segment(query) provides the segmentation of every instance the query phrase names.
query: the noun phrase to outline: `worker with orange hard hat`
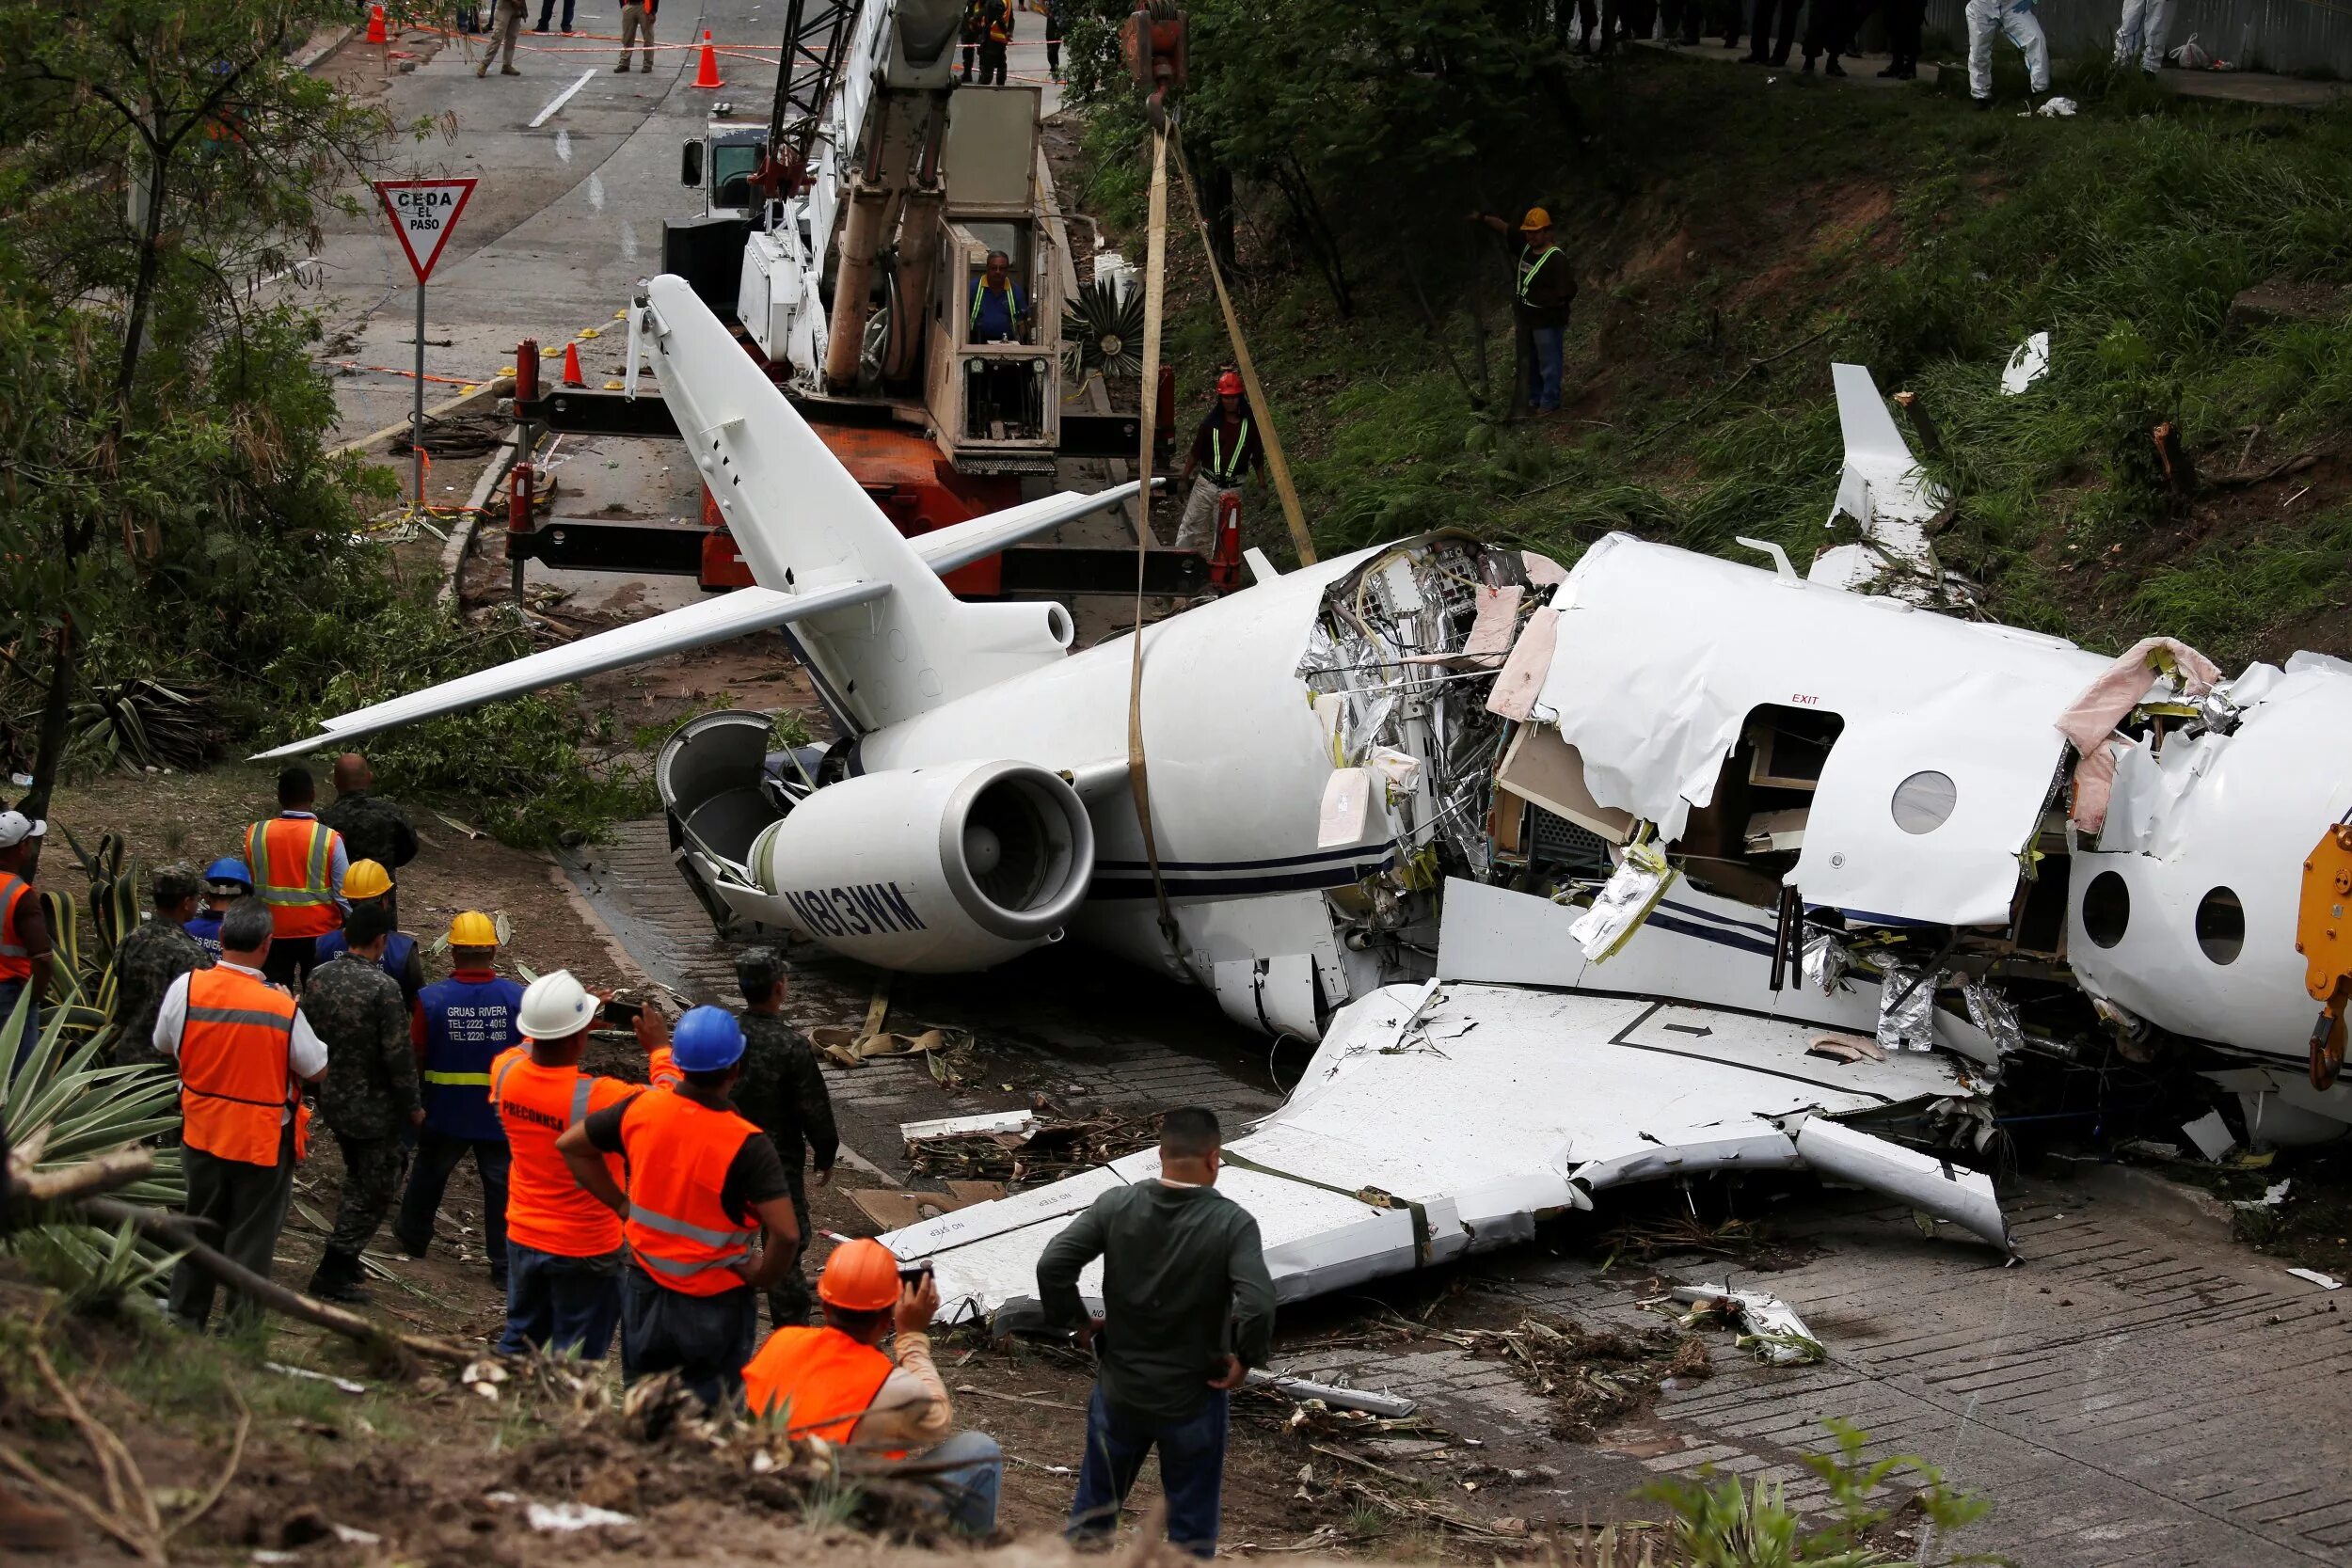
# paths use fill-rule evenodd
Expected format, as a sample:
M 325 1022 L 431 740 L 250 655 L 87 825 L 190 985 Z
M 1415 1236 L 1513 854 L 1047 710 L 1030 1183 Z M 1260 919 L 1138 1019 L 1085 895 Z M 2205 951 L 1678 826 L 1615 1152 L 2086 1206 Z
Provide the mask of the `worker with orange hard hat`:
M 1565 369 L 1565 334 L 1577 288 L 1566 255 L 1555 242 L 1552 219 L 1547 209 L 1532 206 L 1515 227 L 1504 217 L 1474 212 L 1468 218 L 1519 243 L 1513 269 L 1514 322 L 1526 408 L 1537 414 L 1555 412 L 1560 408 Z
M 479 911 L 457 914 L 446 935 L 453 974 L 421 991 L 412 1012 L 412 1038 L 420 1059 L 424 1116 L 418 1136 L 416 1158 L 393 1227 L 395 1238 L 409 1257 L 423 1258 L 433 1238 L 435 1219 L 450 1178 L 470 1152 L 483 1186 L 485 1253 L 492 1284 L 502 1291 L 509 1285 L 505 1221 L 511 1156 L 503 1126 L 491 1103 L 491 1068 L 496 1059 L 522 1038 L 517 1020 L 525 991 L 518 982 L 497 974 L 493 964 L 501 940 L 495 920 Z
M 1227 369 L 1216 381 L 1216 401 L 1200 422 L 1179 481 L 1191 484 L 1173 546 L 1209 553 L 1214 546 L 1219 506 L 1226 496 L 1236 496 L 1246 476 L 1263 473 L 1263 451 L 1240 374 Z
M 952 1434 L 952 1402 L 935 1366 L 927 1329 L 940 1304 L 930 1267 L 909 1268 L 879 1240 L 858 1239 L 843 1243 L 827 1260 L 817 1289 L 826 1325 L 778 1327 L 743 1370 L 745 1400 L 755 1417 L 783 1416 L 791 1434 L 877 1449 L 895 1458 L 922 1448 L 927 1465 L 939 1464 L 945 1511 L 958 1527 L 981 1535 L 993 1529 L 1003 1465 L 1002 1451 L 993 1438 L 976 1431 Z M 879 1347 L 896 1330 L 891 1353 Z

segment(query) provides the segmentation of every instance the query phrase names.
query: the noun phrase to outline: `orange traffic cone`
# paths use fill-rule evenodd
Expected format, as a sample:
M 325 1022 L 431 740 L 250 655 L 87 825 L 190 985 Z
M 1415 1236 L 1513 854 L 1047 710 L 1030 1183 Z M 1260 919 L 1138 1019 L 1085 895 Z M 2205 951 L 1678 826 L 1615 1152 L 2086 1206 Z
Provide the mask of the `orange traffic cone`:
M 568 387 L 585 387 L 577 342 L 566 344 L 563 370 L 562 384 Z
M 691 87 L 700 89 L 714 89 L 724 86 L 719 75 L 717 59 L 710 31 L 705 28 L 702 38 L 698 73 Z
M 389 42 L 385 12 L 382 4 L 375 4 L 372 8 L 365 38 L 365 42 L 373 44 L 384 44 Z

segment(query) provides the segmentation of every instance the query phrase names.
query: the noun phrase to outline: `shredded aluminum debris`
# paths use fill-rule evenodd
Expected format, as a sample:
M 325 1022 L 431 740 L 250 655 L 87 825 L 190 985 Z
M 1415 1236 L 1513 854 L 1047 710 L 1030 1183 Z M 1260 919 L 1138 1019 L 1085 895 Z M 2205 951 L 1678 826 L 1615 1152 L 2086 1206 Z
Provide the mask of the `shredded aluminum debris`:
M 1629 844 L 1616 869 L 1596 895 L 1592 907 L 1568 928 L 1586 958 L 1601 962 L 1615 953 L 1647 917 L 1678 875 L 1655 842 Z
M 1746 1326 L 1735 1342 L 1765 1364 L 1779 1366 L 1806 1365 L 1825 1360 L 1825 1349 L 1794 1310 L 1773 1296 L 1757 1291 L 1731 1291 L 1720 1286 L 1675 1287 L 1671 1299 L 1689 1304 L 1692 1309 L 1679 1320 L 1686 1326 Z

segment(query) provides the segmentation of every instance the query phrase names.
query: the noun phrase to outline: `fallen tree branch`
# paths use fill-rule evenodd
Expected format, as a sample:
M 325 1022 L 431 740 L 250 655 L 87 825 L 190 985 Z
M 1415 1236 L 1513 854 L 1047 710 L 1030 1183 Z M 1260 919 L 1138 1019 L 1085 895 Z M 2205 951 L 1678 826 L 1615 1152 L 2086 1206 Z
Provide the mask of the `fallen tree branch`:
M 162 1563 L 168 1561 L 159 1542 L 142 1538 L 135 1530 L 94 1503 L 81 1492 L 58 1482 L 7 1444 L 0 1441 L 0 1465 L 73 1511 L 98 1529 L 110 1536 L 144 1561 Z
M 367 1318 L 311 1298 L 250 1271 L 201 1241 L 185 1223 L 157 1210 L 94 1197 L 79 1205 L 85 1214 L 117 1225 L 129 1224 L 145 1235 L 178 1249 L 184 1259 L 267 1308 L 358 1341 L 376 1353 L 396 1356 L 398 1352 L 447 1365 L 463 1366 L 478 1358 L 475 1352 L 436 1338 L 391 1330 Z
M 10 1172 L 10 1195 L 19 1201 L 33 1204 L 72 1201 L 123 1186 L 151 1175 L 154 1167 L 153 1154 L 143 1147 L 114 1150 L 83 1163 L 55 1170 Z

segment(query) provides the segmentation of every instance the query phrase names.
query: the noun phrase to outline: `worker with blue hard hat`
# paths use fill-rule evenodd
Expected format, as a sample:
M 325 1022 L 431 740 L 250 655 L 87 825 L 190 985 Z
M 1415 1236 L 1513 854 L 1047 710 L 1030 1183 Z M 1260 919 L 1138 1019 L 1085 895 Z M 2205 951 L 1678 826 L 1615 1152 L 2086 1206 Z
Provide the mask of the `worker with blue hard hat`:
M 589 1116 L 564 1132 L 555 1145 L 580 1186 L 621 1215 L 631 1259 L 623 1279 L 622 1359 L 625 1382 L 672 1370 L 708 1405 L 734 1399 L 756 1343 L 760 1292 L 798 1259 L 799 1237 L 788 1174 L 771 1140 L 731 1106 L 730 1094 L 740 1074 L 745 1039 L 738 1021 L 723 1008 L 695 1006 L 679 1020 L 669 1046 L 679 1080 L 673 1088 L 653 1088 Z M 614 1154 L 625 1156 L 626 1194 L 606 1161 Z M 658 1049 L 656 1016 L 648 1009 L 644 1044 Z
M 184 929 L 215 963 L 221 957 L 220 923 L 231 904 L 252 894 L 252 872 L 245 861 L 234 857 L 222 857 L 210 863 L 203 872 L 204 900 L 197 914 L 186 922 Z

